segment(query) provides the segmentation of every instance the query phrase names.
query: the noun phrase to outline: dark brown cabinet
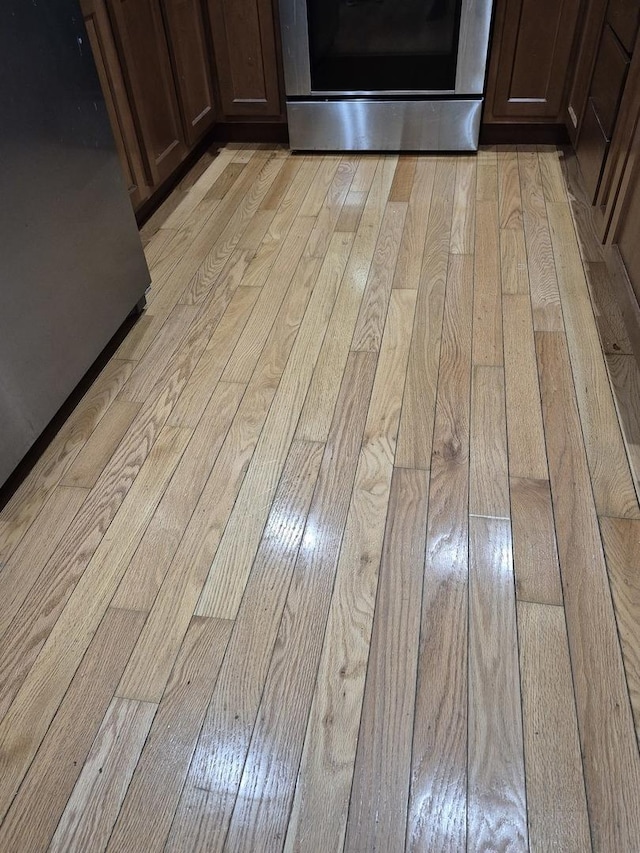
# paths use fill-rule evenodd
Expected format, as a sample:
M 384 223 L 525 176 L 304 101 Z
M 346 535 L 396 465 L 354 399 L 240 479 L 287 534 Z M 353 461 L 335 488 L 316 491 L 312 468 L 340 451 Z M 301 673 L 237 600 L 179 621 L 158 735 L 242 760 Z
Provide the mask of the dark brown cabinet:
M 210 22 L 221 108 L 224 117 L 237 118 L 265 117 L 278 118 L 282 110 L 278 70 L 274 10 L 271 0 L 208 0 Z
M 202 0 L 163 0 L 162 4 L 174 72 L 174 76 L 186 142 L 192 147 L 213 123 L 215 115 L 211 68 L 204 21 Z
M 131 95 L 146 159 L 150 185 L 158 185 L 173 172 L 188 152 L 182 126 L 176 90 L 160 4 L 155 0 L 108 0 L 115 35 L 124 72 Z
M 113 130 L 116 147 L 122 166 L 125 179 L 132 204 L 136 208 L 146 199 L 149 193 L 132 111 L 121 70 L 104 0 L 82 0 L 81 7 L 100 82 L 105 98 L 107 109 Z
M 489 69 L 484 122 L 561 122 L 566 84 L 580 7 L 580 0 L 497 0 Z

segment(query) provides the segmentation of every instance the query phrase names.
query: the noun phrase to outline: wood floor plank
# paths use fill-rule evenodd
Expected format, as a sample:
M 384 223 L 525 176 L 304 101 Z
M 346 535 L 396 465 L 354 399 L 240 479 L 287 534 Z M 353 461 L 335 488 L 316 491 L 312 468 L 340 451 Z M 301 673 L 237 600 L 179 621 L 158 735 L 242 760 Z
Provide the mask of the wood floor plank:
M 265 196 L 260 206 L 260 211 L 277 211 L 291 186 L 302 165 L 305 161 L 305 157 L 288 157 L 282 169 L 268 192 Z
M 581 254 L 585 262 L 592 262 L 599 263 L 605 260 L 603 251 L 602 238 L 593 215 L 592 200 L 587 193 L 578 161 L 574 151 L 565 147 L 560 163 L 567 188 L 567 192 L 571 205 L 579 241 Z
M 135 612 L 109 609 L 96 633 L 55 717 L 39 749 L 0 829 L 0 848 L 7 853 L 22 853 L 26 850 L 35 852 L 46 850 L 78 777 L 114 692 L 129 655 L 142 627 L 145 615 Z
M 435 173 L 435 161 L 430 158 L 419 158 L 417 164 L 403 232 L 398 254 L 393 284 L 393 288 L 410 289 L 417 289 L 419 284 L 432 196 Z
M 234 618 L 260 539 L 270 506 L 296 427 L 353 242 L 353 235 L 337 233 L 333 237 L 275 398 L 227 526 L 219 545 L 196 611 L 200 615 Z M 255 494 L 262 496 L 256 505 Z
M 562 334 L 537 333 L 536 337 L 546 438 L 574 686 L 594 850 L 615 850 L 634 849 L 640 845 L 640 764 L 610 592 L 575 396 L 566 341 Z
M 620 639 L 627 682 L 637 736 L 640 744 L 640 583 L 639 579 L 640 553 L 640 522 L 636 520 L 601 518 L 600 523 L 613 597 L 613 602 Z
M 565 202 L 568 200 L 566 184 L 563 175 L 557 149 L 554 147 L 545 150 L 542 146 L 538 146 L 538 159 L 544 195 L 546 202 Z
M 201 733 L 185 790 L 181 814 L 176 821 L 169 846 L 180 847 L 183 838 L 201 835 L 193 827 L 192 817 L 202 824 L 204 834 L 217 832 L 217 816 L 231 813 L 259 706 L 269 665 L 319 470 L 324 450 L 323 445 L 294 441 L 283 475 L 282 488 L 276 499 L 272 515 L 275 525 L 289 525 L 283 537 L 263 537 L 234 626 Z M 203 787 L 210 789 L 209 801 L 201 812 L 196 816 L 189 810 L 192 802 L 204 802 Z M 228 771 L 233 784 L 226 784 Z M 221 748 L 224 761 L 218 760 Z
M 417 301 L 396 455 L 396 465 L 402 467 L 428 469 L 430 464 L 439 360 L 439 351 L 449 253 L 455 177 L 455 162 L 448 157 L 437 160 Z
M 297 437 L 312 441 L 326 441 L 332 420 L 341 380 L 347 360 L 367 281 L 372 272 L 372 262 L 378 238 L 382 239 L 381 228 L 392 175 L 381 166 L 377 169 L 337 297 L 297 428 Z
M 337 223 L 335 230 L 339 232 L 347 232 L 356 233 L 368 195 L 368 192 L 350 190 L 347 196 Z
M 382 338 L 398 252 L 407 211 L 407 203 L 389 202 L 386 207 L 364 294 L 362 300 L 351 347 L 355 351 L 379 351 Z
M 527 252 L 525 240 L 524 228 L 518 228 L 500 229 L 500 269 L 503 295 L 504 293 L 529 295 L 529 274 L 527 262 Z
M 409 155 L 400 155 L 389 196 L 389 202 L 409 202 L 412 191 L 417 162 L 417 157 Z
M 510 489 L 516 594 L 519 600 L 544 604 L 562 605 L 563 601 L 550 487 L 548 480 L 536 480 L 510 477 Z
M 254 288 L 239 286 L 235 291 L 214 333 L 197 363 L 168 420 L 169 425 L 196 428 L 208 407 L 212 396 L 223 373 L 229 358 L 240 337 L 254 307 L 259 291 Z
M 233 186 L 242 173 L 246 165 L 245 163 L 237 162 L 230 162 L 224 169 L 219 176 L 207 191 L 203 199 L 207 199 L 221 200 Z
M 632 354 L 633 350 L 628 335 L 620 307 L 615 299 L 612 281 L 605 262 L 586 262 L 585 268 L 597 326 L 603 350 L 607 354 Z
M 640 494 L 640 369 L 633 355 L 607 355 L 607 361 L 608 371 L 614 393 L 616 407 L 637 492 Z
M 67 851 L 104 850 L 108 840 L 156 711 L 155 705 L 118 698 L 114 698 L 107 712 L 49 847 L 50 853 L 67 853 Z
M 349 358 L 334 419 L 309 513 L 272 659 L 268 671 L 249 751 L 245 761 L 227 767 L 223 790 L 208 790 L 210 758 L 198 769 L 197 754 L 193 766 L 197 775 L 188 782 L 167 849 L 182 849 L 198 839 L 198 843 L 212 849 L 220 849 L 229 825 L 227 845 L 230 849 L 280 849 L 286 828 L 322 644 L 343 530 L 345 525 L 375 369 L 375 354 L 354 352 Z M 239 791 L 234 807 L 233 789 Z M 200 755 L 210 756 L 210 751 L 200 751 Z
M 395 469 L 392 481 L 388 520 L 382 559 L 368 666 L 344 850 L 403 850 L 405 840 L 416 680 L 428 489 L 428 471 Z M 379 714 L 380 702 L 385 707 L 384 716 Z
M 472 393 L 469 512 L 473 515 L 498 518 L 510 518 L 510 512 L 504 384 L 503 368 L 495 367 L 475 366 L 473 370 Z
M 490 201 L 478 199 L 476 203 L 476 231 L 475 240 L 473 360 L 476 365 L 496 366 L 503 364 L 503 342 L 500 255 L 497 200 Z
M 532 479 L 544 480 L 548 478 L 547 462 L 542 419 L 532 316 L 529 295 L 503 294 L 503 307 L 505 381 L 509 468 L 511 476 Z
M 578 405 L 597 510 L 600 515 L 620 517 L 640 517 L 640 510 L 631 475 L 609 382 L 568 203 L 548 203 L 548 207 L 552 238 L 567 333 L 567 339 L 575 383 Z
M 129 402 L 116 399 L 112 404 L 98 424 L 90 437 L 60 482 L 62 486 L 76 487 L 89 489 L 93 487 L 141 408 L 141 403 Z
M 169 427 L 158 439 L 110 526 L 110 535 L 100 542 L 75 587 L 60 604 L 55 597 L 45 599 L 46 609 L 35 624 L 27 623 L 31 641 L 21 655 L 21 643 L 12 643 L 12 659 L 4 662 L 3 671 L 15 677 L 21 666 L 28 668 L 33 652 L 41 649 L 0 725 L 0 740 L 4 748 L 0 757 L 2 772 L 0 776 L 0 814 L 4 815 L 61 701 L 104 614 L 131 557 L 191 436 L 191 431 Z M 50 633 L 44 628 L 53 625 Z M 83 508 L 91 501 L 88 497 Z
M 518 162 L 522 196 L 524 229 L 526 241 L 534 325 L 535 331 L 564 331 L 557 278 L 537 154 L 531 151 L 518 150 Z
M 421 621 L 406 849 L 411 851 L 438 850 L 455 852 L 464 849 L 466 841 L 467 803 L 467 683 L 468 531 L 469 443 L 472 336 L 473 260 L 469 255 L 451 258 L 446 296 L 430 482 L 424 582 Z
M 534 603 L 520 602 L 517 608 L 521 668 L 524 742 L 530 851 L 562 850 L 591 851 L 591 843 L 572 679 L 563 608 Z
M 236 153 L 231 149 L 225 146 L 220 152 L 205 172 L 190 189 L 173 212 L 166 220 L 162 227 L 177 230 L 183 226 L 192 212 L 202 200 L 211 187 L 233 159 Z
M 498 203 L 498 166 L 497 151 L 480 148 L 477 154 L 477 170 L 476 201 L 489 201 Z
M 88 494 L 88 489 L 57 486 L 38 516 L 36 523 L 31 526 L 12 555 L 0 571 L 0 598 L 2 605 L 0 612 L 0 636 L 2 638 L 60 541 Z
M 35 465 L 29 476 L 21 485 L 0 513 L 0 563 L 6 563 L 14 550 L 86 442 L 128 379 L 135 365 L 131 362 L 113 359 L 106 366 L 59 433 Z
M 215 683 L 232 627 L 232 622 L 194 617 L 187 632 L 168 685 L 159 707 L 108 844 L 108 852 L 135 853 L 143 842 L 146 853 L 163 849 L 206 711 Z
M 300 208 L 299 215 L 305 217 L 309 216 L 318 217 L 330 187 L 332 184 L 341 162 L 341 157 L 336 155 L 329 155 L 323 156 L 314 180 L 309 188 Z
M 265 282 L 249 319 L 227 364 L 222 377 L 225 382 L 248 382 L 251 376 L 285 296 L 316 222 L 315 217 L 300 217 L 295 221 Z
M 471 517 L 469 523 L 469 709 L 468 850 L 516 851 L 528 849 L 527 812 L 514 585 L 510 525 L 506 520 Z
M 475 243 L 475 209 L 476 187 L 476 170 L 477 166 L 475 157 L 463 157 L 457 158 L 456 171 L 456 181 L 452 221 L 450 250 L 452 254 L 473 254 Z
M 222 447 L 246 389 L 241 385 L 218 383 L 201 420 L 190 441 L 125 573 L 113 600 L 114 606 L 148 613 L 153 604 Z
M 521 194 L 519 177 L 517 151 L 513 150 L 498 151 L 499 217 L 500 229 L 515 229 L 519 230 L 523 228 Z

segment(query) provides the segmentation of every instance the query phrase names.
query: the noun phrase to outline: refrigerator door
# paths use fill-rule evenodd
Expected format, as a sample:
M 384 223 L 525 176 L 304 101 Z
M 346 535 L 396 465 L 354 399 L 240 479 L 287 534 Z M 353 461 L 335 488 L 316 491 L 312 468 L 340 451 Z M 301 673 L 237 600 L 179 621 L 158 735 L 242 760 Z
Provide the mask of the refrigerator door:
M 126 192 L 97 75 L 77 0 L 4 0 L 0 6 L 0 485 L 4 482 L 143 295 L 150 280 L 133 212 Z

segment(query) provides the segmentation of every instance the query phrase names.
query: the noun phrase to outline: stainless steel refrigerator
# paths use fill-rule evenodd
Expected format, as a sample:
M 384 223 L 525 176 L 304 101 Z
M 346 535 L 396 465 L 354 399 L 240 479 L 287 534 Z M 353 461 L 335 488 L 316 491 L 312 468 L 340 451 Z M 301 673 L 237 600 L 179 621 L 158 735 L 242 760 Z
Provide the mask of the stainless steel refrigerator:
M 115 149 L 106 109 L 77 0 L 2 0 L 0 7 L 0 485 L 3 484 L 129 314 L 143 298 L 150 278 Z

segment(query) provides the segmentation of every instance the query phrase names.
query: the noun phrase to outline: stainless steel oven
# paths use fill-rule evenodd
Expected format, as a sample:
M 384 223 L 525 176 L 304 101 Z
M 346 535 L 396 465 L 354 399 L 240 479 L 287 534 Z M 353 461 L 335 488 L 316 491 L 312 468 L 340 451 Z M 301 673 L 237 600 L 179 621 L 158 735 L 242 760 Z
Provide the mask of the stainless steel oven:
M 476 150 L 478 143 L 492 5 L 492 0 L 280 0 L 287 106 L 291 148 L 299 150 Z

